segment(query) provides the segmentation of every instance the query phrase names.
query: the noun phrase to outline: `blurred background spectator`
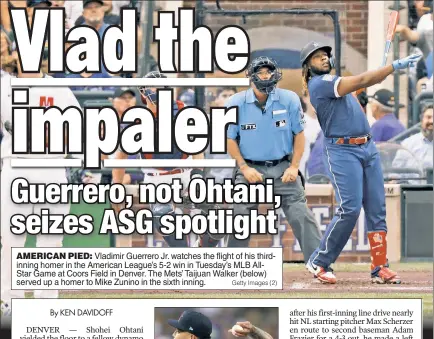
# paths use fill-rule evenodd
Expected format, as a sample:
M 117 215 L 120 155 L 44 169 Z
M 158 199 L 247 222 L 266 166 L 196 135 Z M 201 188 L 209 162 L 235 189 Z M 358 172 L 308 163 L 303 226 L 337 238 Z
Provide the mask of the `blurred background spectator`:
M 98 33 L 102 40 L 104 33 L 109 26 L 110 25 L 104 22 L 104 14 L 105 16 L 104 7 L 104 2 L 101 0 L 83 0 L 83 15 L 84 21 L 82 22 L 78 19 L 75 25 L 84 25 L 89 26 L 95 29 Z M 101 59 L 101 73 L 108 73 L 102 61 Z
M 323 152 L 324 146 L 324 135 L 321 130 L 318 134 L 316 139 L 312 147 L 307 163 L 306 172 L 307 170 L 307 177 L 309 178 L 315 175 L 326 175 L 326 171 L 325 166 L 323 155 L 324 151 Z
M 195 106 L 195 94 L 193 89 L 191 88 L 189 88 L 183 91 L 182 91 L 178 97 L 178 100 L 183 102 L 185 105 L 185 107 L 191 106 Z
M 227 100 L 237 92 L 236 88 L 234 87 L 219 87 L 216 92 L 216 96 L 214 102 L 215 107 L 224 107 Z
M 108 72 L 104 70 L 102 72 L 98 73 L 93 73 L 83 72 L 79 74 L 70 74 L 66 75 L 66 78 L 112 78 L 111 74 L 106 73 Z M 89 91 L 104 91 L 115 90 L 115 87 L 90 86 L 82 86 L 80 87 L 71 87 L 71 90 L 76 91 L 82 91 L 86 90 Z
M 102 19 L 106 24 L 111 25 L 119 25 L 120 23 L 120 16 L 111 13 L 113 5 L 112 7 L 112 1 L 102 0 L 93 0 L 94 3 L 95 2 L 99 3 L 101 5 L 101 9 L 103 14 Z M 87 19 L 85 14 L 83 10 L 83 15 L 79 16 L 75 22 L 75 26 L 79 26 L 84 24 L 85 23 Z M 87 8 L 87 3 L 92 2 L 92 1 L 83 1 L 83 8 L 84 10 L 86 6 Z
M 395 112 L 395 103 L 394 94 L 390 91 L 386 89 L 379 89 L 371 98 L 370 106 L 372 114 L 376 121 L 371 127 L 372 137 L 375 142 L 382 142 L 387 141 L 405 130 L 405 128 L 401 122 L 396 118 Z M 398 107 L 405 107 L 401 103 Z
M 433 150 L 434 152 L 433 143 L 433 105 L 432 103 L 425 106 L 422 111 L 421 118 L 421 132 L 420 132 L 409 137 L 402 141 L 401 145 L 410 151 L 418 161 L 422 163 L 424 169 L 433 168 Z M 393 167 L 412 167 L 412 164 L 408 164 L 407 157 L 402 157 L 402 152 L 399 151 L 393 163 Z
M 34 6 L 42 7 L 50 5 L 54 7 L 64 7 L 66 15 L 66 32 L 77 24 L 94 27 L 101 37 L 110 24 L 119 24 L 121 8 L 138 8 L 138 14 L 147 14 L 139 10 L 149 2 L 134 0 L 83 0 L 11 0 L 0 1 L 1 13 L 0 21 L 1 25 L 1 48 L 0 52 L 2 69 L 13 75 L 16 71 L 16 64 L 17 58 L 15 39 L 12 32 L 8 8 L 26 8 L 30 19 Z M 432 1 L 407 0 L 409 19 L 407 25 L 399 25 L 397 30 L 401 40 L 409 42 L 409 53 L 421 52 L 424 56 L 415 67 L 410 70 L 409 75 L 410 82 L 408 108 L 411 113 L 415 96 L 424 91 L 432 92 L 433 86 L 432 70 L 433 52 L 433 30 Z M 395 116 L 392 106 L 385 104 L 386 100 L 370 98 L 368 113 L 372 113 L 375 120 L 368 114 L 374 140 L 378 142 L 391 142 L 398 143 L 415 135 L 423 132 L 416 126 L 409 131 L 405 130 L 406 120 L 401 111 L 400 122 Z M 321 159 L 323 151 L 323 136 L 308 97 L 301 97 L 302 108 L 305 114 L 305 124 L 306 146 L 299 170 L 307 177 L 324 172 L 324 165 Z M 208 113 L 210 106 L 220 107 L 234 90 L 230 88 L 211 88 L 205 91 L 205 109 Z M 92 102 L 99 104 L 104 93 L 96 93 L 104 90 L 115 91 L 115 87 L 74 87 L 74 91 L 80 91 L 80 102 Z M 48 74 L 54 77 L 91 78 L 109 78 L 113 76 L 135 77 L 139 74 L 109 74 L 102 64 L 101 72 L 94 74 L 84 72 L 80 74 Z M 182 87 L 177 98 L 184 102 L 186 106 L 194 106 L 197 98 L 194 88 Z M 137 23 L 139 52 L 143 52 L 143 43 L 150 43 L 150 51 L 156 57 L 155 43 L 143 41 L 146 32 L 142 32 L 139 19 Z M 365 91 L 356 94 L 362 108 L 366 111 L 368 99 Z M 155 1 L 154 11 L 170 9 L 165 7 L 173 3 L 165 1 Z M 42 70 L 47 73 L 48 59 L 48 45 L 43 52 Z M 158 70 L 157 62 L 151 55 L 148 61 L 151 70 Z M 190 74 L 178 74 L 174 76 L 184 77 L 193 76 Z M 344 34 L 348 24 L 341 22 Z M 212 27 L 217 22 L 207 18 Z M 345 57 L 345 52 L 343 56 L 343 66 L 347 68 Z M 407 23 L 406 18 L 402 17 L 400 22 Z M 284 88 L 293 89 L 290 84 Z M 247 32 L 250 28 L 248 18 Z M 292 72 L 288 78 L 294 78 Z M 400 96 L 400 101 L 407 102 Z M 246 1 L 246 10 L 249 6 Z M 302 28 L 309 29 L 308 25 Z M 144 64 L 140 59 L 139 64 Z
M 12 53 L 11 41 L 10 41 L 9 37 L 4 30 L 1 30 L 0 37 L 0 60 L 1 68 L 7 72 L 10 73 L 14 73 L 16 69 L 16 61 L 17 56 L 16 53 Z
M 1 12 L 0 23 L 1 25 L 3 30 L 5 30 L 8 34 L 12 31 L 11 20 L 10 18 L 8 9 L 11 8 L 26 8 L 27 6 L 27 1 L 25 0 L 11 0 L 5 1 L 1 0 L 0 3 L 1 9 L 0 14 Z
M 125 111 L 137 105 L 137 94 L 135 90 L 129 87 L 117 87 L 114 93 L 113 104 L 114 107 L 118 113 L 118 114 L 121 119 Z M 123 181 L 124 185 L 134 184 L 138 184 L 143 182 L 144 177 L 144 173 L 141 171 L 131 171 L 127 170 L 124 176 Z M 141 154 L 137 153 L 138 154 L 129 155 L 127 159 L 139 159 Z M 112 154 L 109 158 L 115 158 L 116 154 Z M 125 127 L 124 124 L 121 128 Z
M 409 1 L 410 15 L 409 25 L 397 25 L 396 31 L 399 35 L 401 40 L 407 41 L 411 43 L 410 53 L 419 53 L 423 54 L 423 58 L 420 59 L 416 67 L 411 70 L 410 77 L 410 99 L 414 98 L 417 94 L 421 92 L 424 86 L 423 86 L 432 76 L 432 66 L 433 36 L 433 5 L 432 1 Z M 431 76 L 428 75 L 428 70 L 427 63 L 431 63 Z
M 82 15 L 83 11 L 83 3 L 82 1 L 70 0 L 65 0 L 63 6 L 65 8 L 66 20 L 66 28 L 68 31 L 75 26 L 75 23 L 78 18 Z

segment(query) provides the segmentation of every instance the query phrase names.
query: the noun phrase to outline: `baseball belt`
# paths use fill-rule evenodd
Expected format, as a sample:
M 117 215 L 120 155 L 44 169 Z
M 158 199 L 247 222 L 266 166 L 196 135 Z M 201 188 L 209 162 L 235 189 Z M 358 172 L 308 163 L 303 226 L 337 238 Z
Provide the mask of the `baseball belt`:
M 369 134 L 365 136 L 355 137 L 347 137 L 335 138 L 331 138 L 333 143 L 336 144 L 342 144 L 361 145 L 366 143 L 373 137 Z
M 176 169 L 172 170 L 163 172 L 159 172 L 151 173 L 153 172 L 147 173 L 146 174 L 146 175 L 151 176 L 158 176 L 171 175 L 178 174 L 182 173 L 186 171 L 186 169 Z
M 277 160 L 259 161 L 252 160 L 248 159 L 244 159 L 245 162 L 251 164 L 260 166 L 273 167 L 279 164 L 284 161 L 288 161 L 289 159 L 289 155 L 287 155 L 282 158 Z

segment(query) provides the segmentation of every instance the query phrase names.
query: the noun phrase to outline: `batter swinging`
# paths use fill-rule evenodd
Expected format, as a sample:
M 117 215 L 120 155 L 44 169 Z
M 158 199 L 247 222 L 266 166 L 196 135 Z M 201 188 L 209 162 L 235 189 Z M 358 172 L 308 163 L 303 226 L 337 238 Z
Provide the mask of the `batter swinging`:
M 320 125 L 325 137 L 324 146 L 324 156 L 325 167 L 334 188 L 339 207 L 336 215 L 328 226 L 319 246 L 312 254 L 306 266 L 309 271 L 319 280 L 324 283 L 336 284 L 336 278 L 330 265 L 335 262 L 352 233 L 359 216 L 362 204 L 366 215 L 368 233 L 371 255 L 371 282 L 382 283 L 400 283 L 399 276 L 388 267 L 386 234 L 387 235 L 385 198 L 383 175 L 381 166 L 380 155 L 370 134 L 370 127 L 366 117 L 352 91 L 379 83 L 396 70 L 406 68 L 420 58 L 419 54 L 395 61 L 390 65 L 354 76 L 340 77 L 330 74 L 332 67 L 332 47 L 312 41 L 301 50 L 301 62 L 303 70 L 303 89 L 309 92 L 311 102 L 316 111 Z

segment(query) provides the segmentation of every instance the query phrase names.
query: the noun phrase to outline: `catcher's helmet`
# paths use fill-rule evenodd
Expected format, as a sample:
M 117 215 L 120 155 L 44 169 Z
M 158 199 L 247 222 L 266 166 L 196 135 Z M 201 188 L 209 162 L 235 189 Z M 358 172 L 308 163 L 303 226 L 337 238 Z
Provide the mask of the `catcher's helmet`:
M 302 66 L 306 63 L 311 55 L 318 50 L 322 49 L 326 51 L 330 59 L 331 64 L 332 68 L 334 66 L 333 64 L 332 47 L 324 44 L 322 43 L 315 42 L 311 42 L 302 48 L 300 55 L 300 61 Z
M 26 1 L 27 7 L 32 7 L 36 6 L 40 4 L 44 4 L 44 3 L 51 7 L 52 6 L 52 2 L 48 0 L 28 0 Z
M 156 105 L 157 103 L 157 93 L 151 89 L 153 87 L 147 86 L 139 86 L 138 89 L 141 94 L 142 102 L 147 105 L 147 99 L 151 102 Z M 158 71 L 151 71 L 144 76 L 144 78 L 167 78 L 167 76 L 163 74 Z M 164 86 L 165 89 L 168 86 Z
M 275 88 L 277 84 L 282 78 L 282 72 L 278 66 L 276 61 L 271 58 L 262 56 L 253 60 L 249 66 L 246 72 L 247 77 L 249 77 L 259 91 L 268 94 L 272 92 Z M 261 80 L 257 73 L 263 67 L 268 68 L 271 72 L 271 77 L 267 80 Z

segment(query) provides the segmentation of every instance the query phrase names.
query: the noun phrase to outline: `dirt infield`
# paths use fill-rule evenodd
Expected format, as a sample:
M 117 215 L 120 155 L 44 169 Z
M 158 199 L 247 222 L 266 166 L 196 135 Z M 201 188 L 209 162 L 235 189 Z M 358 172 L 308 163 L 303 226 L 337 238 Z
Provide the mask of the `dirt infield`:
M 402 278 L 402 283 L 398 285 L 386 285 L 372 284 L 370 281 L 370 275 L 365 264 L 359 268 L 357 267 L 350 272 L 346 271 L 335 271 L 338 281 L 337 285 L 329 285 L 323 284 L 312 278 L 312 275 L 305 271 L 297 270 L 293 270 L 284 272 L 284 291 L 295 291 L 299 290 L 305 292 L 311 292 L 314 294 L 318 292 L 324 292 L 337 294 L 347 292 L 384 293 L 409 292 L 413 293 L 418 292 L 422 292 L 433 293 L 433 272 L 428 270 L 400 270 L 398 275 Z
M 325 285 L 320 283 L 309 274 L 302 264 L 286 264 L 283 268 L 283 290 L 277 290 L 115 290 L 93 291 L 62 291 L 61 298 L 89 298 L 150 299 L 209 299 L 212 306 L 212 299 L 296 299 L 327 298 L 338 299 L 347 298 L 351 299 L 366 298 L 377 300 L 383 298 L 396 299 L 422 299 L 424 322 L 432 325 L 433 313 L 433 263 L 405 263 L 392 266 L 398 271 L 402 279 L 402 285 L 379 285 L 370 283 L 369 264 L 337 264 L 334 268 L 339 282 L 335 285 Z
M 339 282 L 334 285 L 328 285 L 320 283 L 306 270 L 302 264 L 285 264 L 283 270 L 283 290 L 277 290 L 168 290 L 136 290 L 96 291 L 71 291 L 66 293 L 93 294 L 97 297 L 99 293 L 108 294 L 122 294 L 149 295 L 153 297 L 157 295 L 168 295 L 167 297 L 186 294 L 191 298 L 194 294 L 198 297 L 221 294 L 226 295 L 250 296 L 261 297 L 261 293 L 268 296 L 283 294 L 288 298 L 297 297 L 300 293 L 304 298 L 308 293 L 311 298 L 325 297 L 329 294 L 333 294 L 332 298 L 338 297 L 342 294 L 346 296 L 354 294 L 355 299 L 367 293 L 378 294 L 402 294 L 403 299 L 407 294 L 421 294 L 431 296 L 431 303 L 432 305 L 433 283 L 433 268 L 432 263 L 407 263 L 395 265 L 393 268 L 397 270 L 403 282 L 398 285 L 384 285 L 374 284 L 370 283 L 369 264 L 339 264 L 335 265 L 335 273 Z

